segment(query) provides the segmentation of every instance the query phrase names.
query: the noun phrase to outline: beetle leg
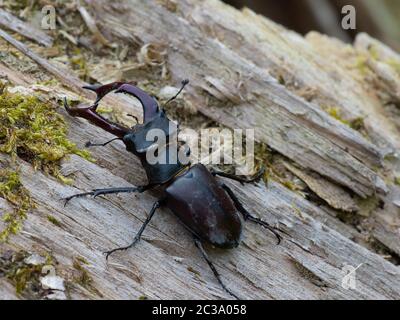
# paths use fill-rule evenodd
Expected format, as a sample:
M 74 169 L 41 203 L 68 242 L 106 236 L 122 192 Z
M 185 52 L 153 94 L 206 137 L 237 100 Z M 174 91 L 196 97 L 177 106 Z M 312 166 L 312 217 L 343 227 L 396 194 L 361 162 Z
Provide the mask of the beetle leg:
M 264 227 L 270 231 L 276 236 L 278 241 L 277 244 L 279 245 L 281 241 L 281 237 L 277 231 L 277 230 L 283 233 L 285 233 L 284 231 L 278 228 L 274 227 L 273 227 L 266 222 L 260 219 L 253 216 L 245 209 L 240 201 L 233 192 L 227 185 L 223 184 L 221 185 L 233 201 L 238 211 L 240 211 L 244 218 L 244 220 L 248 220 L 256 223 Z
M 201 242 L 198 238 L 194 237 L 194 242 L 196 246 L 199 250 L 202 256 L 206 261 L 217 279 L 220 284 L 225 291 L 235 298 L 239 300 L 238 296 L 228 289 L 222 281 L 220 275 L 206 253 Z
M 90 141 L 86 142 L 85 147 L 101 146 L 105 146 L 112 142 L 117 140 L 121 140 L 121 138 L 115 138 L 113 139 L 112 139 L 104 143 L 93 143 Z
M 251 178 L 244 178 L 240 176 L 223 172 L 224 171 L 219 171 L 213 168 L 210 169 L 211 174 L 215 176 L 220 176 L 228 178 L 239 182 L 242 184 L 247 183 L 251 183 L 257 181 L 261 178 L 265 171 L 265 167 L 263 167 Z
M 108 260 L 108 258 L 112 253 L 117 251 L 126 250 L 134 246 L 140 239 L 143 232 L 148 224 L 152 218 L 155 212 L 162 204 L 162 200 L 158 200 L 160 201 L 155 202 L 148 216 L 138 232 L 135 237 L 132 243 L 127 246 L 117 248 L 104 252 L 106 256 L 106 260 Z
M 61 199 L 65 201 L 64 206 L 66 206 L 69 201 L 74 198 L 88 196 L 92 196 L 95 198 L 98 196 L 107 194 L 126 193 L 131 193 L 136 192 L 141 193 L 153 187 L 153 185 L 145 185 L 147 186 L 129 187 L 110 188 L 100 189 L 94 189 L 93 191 L 89 192 L 81 193 L 77 194 Z

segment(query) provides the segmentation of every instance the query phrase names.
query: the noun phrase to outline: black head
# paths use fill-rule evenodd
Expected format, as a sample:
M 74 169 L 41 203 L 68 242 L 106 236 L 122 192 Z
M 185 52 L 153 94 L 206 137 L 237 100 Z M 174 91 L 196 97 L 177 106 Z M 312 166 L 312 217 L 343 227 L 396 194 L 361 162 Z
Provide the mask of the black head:
M 141 101 L 143 108 L 143 123 L 135 125 L 123 138 L 123 142 L 125 143 L 127 150 L 135 154 L 140 159 L 148 177 L 149 183 L 162 183 L 167 181 L 177 174 L 185 165 L 179 162 L 177 155 L 178 154 L 177 145 L 171 142 L 177 142 L 178 125 L 168 118 L 163 108 L 159 107 L 155 99 L 154 99 L 139 89 L 129 84 L 124 84 L 115 92 L 121 92 L 133 95 Z M 153 163 L 148 159 L 149 153 L 154 155 L 154 148 L 159 154 L 159 159 L 162 159 L 161 163 Z M 181 88 L 175 96 L 168 100 L 166 104 L 176 98 L 188 82 L 188 80 L 183 80 Z
M 130 132 L 126 134 L 123 138 L 123 142 L 125 143 L 127 150 L 139 156 L 143 155 L 156 143 L 167 144 L 170 142 L 170 138 L 177 133 L 178 129 L 177 125 L 167 117 L 163 109 L 160 109 L 152 118 L 151 120 L 144 123 L 135 125 Z M 164 136 L 165 140 L 159 139 Z M 161 145 L 158 147 L 162 147 Z
M 91 106 L 86 108 L 70 108 L 65 101 L 65 107 L 68 113 L 73 116 L 83 117 L 98 126 L 122 139 L 126 146 L 127 150 L 139 157 L 146 171 L 150 183 L 161 183 L 168 180 L 184 167 L 174 156 L 177 151 L 177 147 L 171 147 L 170 140 L 173 135 L 177 133 L 178 129 L 177 125 L 167 118 L 163 108 L 160 108 L 156 100 L 148 94 L 139 88 L 129 83 L 114 82 L 104 85 L 96 85 L 86 86 L 85 88 L 95 92 L 97 96 L 95 103 Z M 116 93 L 123 93 L 131 95 L 138 99 L 141 103 L 143 108 L 143 124 L 138 124 L 131 128 L 127 128 L 118 124 L 113 123 L 96 112 L 99 101 L 110 92 L 115 90 Z M 147 151 L 155 146 L 166 157 L 166 163 L 153 164 L 148 161 L 147 156 Z M 188 80 L 184 80 L 180 89 L 176 95 L 167 101 L 168 103 L 177 97 L 184 87 L 188 82 Z M 165 139 L 159 142 L 156 136 L 161 136 Z

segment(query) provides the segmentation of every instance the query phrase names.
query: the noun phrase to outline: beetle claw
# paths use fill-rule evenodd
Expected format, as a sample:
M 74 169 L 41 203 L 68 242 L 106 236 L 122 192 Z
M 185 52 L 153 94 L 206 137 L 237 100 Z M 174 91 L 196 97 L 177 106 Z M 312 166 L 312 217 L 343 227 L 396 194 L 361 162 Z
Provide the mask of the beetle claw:
M 75 194 L 65 198 L 60 199 L 65 201 L 64 203 L 64 207 L 66 207 L 66 206 L 69 202 L 71 200 L 74 198 L 88 196 L 93 194 L 93 192 L 85 192 L 87 193 L 83 193 Z
M 68 203 L 70 199 L 69 200 L 69 196 L 68 198 L 61 198 L 60 200 L 64 201 L 64 206 L 65 208 Z
M 118 124 L 112 122 L 103 117 L 99 114 L 96 111 L 99 102 L 107 93 L 120 87 L 124 83 L 120 82 L 116 82 L 105 85 L 92 85 L 84 86 L 84 88 L 95 92 L 97 97 L 93 105 L 88 107 L 80 108 L 71 108 L 68 104 L 66 99 L 64 96 L 64 107 L 69 115 L 76 117 L 80 117 L 90 121 L 95 125 L 101 128 L 110 133 L 115 135 L 120 138 L 126 135 L 130 130 L 130 129 Z
M 250 215 L 245 216 L 245 220 L 249 219 L 248 220 L 256 223 L 267 229 L 275 235 L 277 239 L 277 245 L 279 245 L 280 244 L 282 239 L 281 235 L 277 232 L 277 230 L 282 232 L 285 233 L 280 229 L 272 226 L 266 222 L 260 219 L 254 217 L 249 214 Z
M 97 90 L 102 86 L 100 85 L 86 85 L 82 87 L 82 88 L 92 91 L 97 92 Z
M 124 247 L 117 248 L 107 251 L 103 252 L 103 253 L 106 257 L 107 262 L 109 257 L 112 253 L 113 253 L 117 251 L 124 251 L 128 249 L 132 246 L 134 245 L 132 243 L 132 245 Z
M 112 252 L 108 251 L 104 251 L 106 252 L 102 252 L 104 253 L 102 254 L 106 256 L 106 260 L 107 262 L 110 255 Z
M 114 82 L 104 85 L 98 84 L 90 85 L 86 85 L 82 88 L 95 92 L 97 97 L 96 98 L 95 104 L 99 102 L 105 95 L 112 91 L 118 89 L 121 85 L 125 84 L 122 82 Z
M 92 194 L 90 194 L 94 197 L 92 198 L 97 198 L 100 194 L 101 196 L 101 192 L 98 190 L 93 190 Z

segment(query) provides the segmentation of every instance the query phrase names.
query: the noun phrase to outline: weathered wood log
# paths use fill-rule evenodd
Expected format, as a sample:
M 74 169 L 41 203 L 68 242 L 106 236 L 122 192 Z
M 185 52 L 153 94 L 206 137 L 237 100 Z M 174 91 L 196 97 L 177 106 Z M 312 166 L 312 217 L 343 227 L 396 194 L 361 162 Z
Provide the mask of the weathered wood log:
M 3 9 L 0 9 L 0 27 L 9 29 L 22 35 L 27 38 L 32 40 L 44 46 L 49 47 L 53 46 L 53 39 L 41 30 L 17 18 Z
M 243 299 L 400 299 L 399 240 L 400 189 L 392 182 L 398 174 L 396 152 L 399 146 L 397 119 L 389 114 L 381 95 L 389 95 L 392 101 L 399 102 L 395 88 L 399 85 L 395 68 L 386 74 L 378 63 L 390 68 L 384 53 L 374 58 L 368 48 L 368 42 L 373 42 L 379 52 L 388 52 L 382 44 L 361 35 L 354 48 L 314 33 L 303 38 L 248 10 L 238 11 L 215 0 L 201 1 L 185 0 L 170 8 L 165 1 L 129 1 L 110 4 L 106 1 L 86 1 L 85 7 L 109 42 L 118 41 L 126 45 L 156 43 L 168 46 L 167 65 L 172 84 L 188 77 L 192 80 L 185 97 L 203 116 L 229 128 L 256 128 L 256 139 L 274 149 L 280 156 L 286 169 L 305 183 L 314 197 L 305 197 L 294 189 L 287 188 L 272 176 L 268 182 L 242 186 L 226 180 L 249 210 L 271 224 L 277 224 L 287 233 L 281 245 L 276 246 L 275 238 L 257 225 L 246 224 L 243 241 L 237 250 L 225 251 L 207 248 L 226 284 Z M 56 262 L 56 272 L 66 283 L 66 297 L 77 299 L 134 299 L 145 297 L 155 299 L 230 298 L 220 287 L 193 244 L 191 237 L 168 210 L 160 210 L 147 228 L 141 242 L 128 251 L 115 254 L 108 263 L 101 252 L 130 242 L 156 199 L 156 194 L 124 195 L 74 200 L 65 207 L 60 199 L 73 193 L 101 187 L 141 185 L 146 180 L 139 162 L 124 150 L 122 143 L 116 142 L 104 148 L 92 149 L 95 164 L 75 155 L 62 162 L 62 173 L 74 180 L 72 187 L 38 171 L 22 159 L 16 159 L 24 186 L 38 205 L 28 216 L 22 231 L 0 246 L 0 256 L 8 250 L 42 254 L 48 251 Z M 7 77 L 13 87 L 40 93 L 46 97 L 77 96 L 83 101 L 92 97 L 80 89 L 83 81 L 63 70 L 0 29 L 0 36 L 38 64 L 43 74 L 55 76 L 63 87 L 40 87 L 35 75 L 23 74 L 5 60 L 0 63 L 0 77 Z M 80 146 L 96 137 L 112 137 L 81 119 L 73 119 L 60 109 L 69 125 L 69 138 Z M 125 96 L 106 100 L 115 108 L 141 117 L 140 109 L 134 99 Z M 10 282 L 0 274 L 0 298 L 19 298 Z M 347 265 L 357 268 L 355 289 L 346 289 L 342 284 Z M 349 125 L 351 121 L 365 116 L 362 134 Z M 328 109 L 329 105 L 339 109 L 344 119 L 334 119 Z M 0 213 L 6 212 L 11 204 L 0 197 Z M 390 62 L 400 60 L 396 53 L 390 51 Z M 362 221 L 358 224 L 345 220 L 344 215 Z M 351 67 L 361 55 L 364 65 Z M 8 163 L 8 156 L 0 153 L 0 163 Z M 376 79 L 386 79 L 384 85 L 375 86 Z M 366 210 L 365 202 L 377 202 Z

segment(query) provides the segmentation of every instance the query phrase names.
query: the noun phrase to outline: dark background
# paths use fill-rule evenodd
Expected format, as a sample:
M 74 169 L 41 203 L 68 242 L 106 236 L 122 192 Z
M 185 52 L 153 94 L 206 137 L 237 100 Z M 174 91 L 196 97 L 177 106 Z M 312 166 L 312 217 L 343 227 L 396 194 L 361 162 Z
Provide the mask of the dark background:
M 238 8 L 247 7 L 258 13 L 262 14 L 283 25 L 302 34 L 315 30 L 341 39 L 350 43 L 358 32 L 366 32 L 400 51 L 400 0 L 223 0 L 226 2 Z M 341 21 L 343 16 L 341 13 L 342 7 L 349 4 L 356 8 L 357 20 L 357 30 L 343 30 L 341 27 Z

